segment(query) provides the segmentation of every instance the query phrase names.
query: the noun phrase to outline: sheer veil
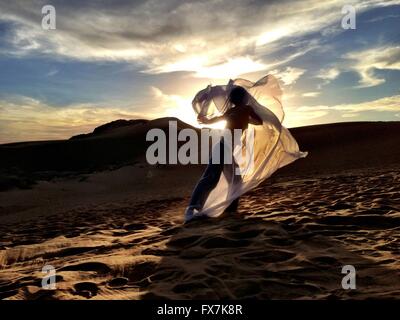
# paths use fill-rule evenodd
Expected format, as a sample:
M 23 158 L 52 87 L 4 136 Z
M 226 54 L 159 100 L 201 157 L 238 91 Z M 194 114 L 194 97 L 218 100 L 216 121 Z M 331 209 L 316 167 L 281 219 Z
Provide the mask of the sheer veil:
M 241 179 L 235 179 L 234 165 L 224 165 L 224 171 L 231 171 L 230 174 L 222 174 L 216 187 L 209 195 L 202 209 L 199 214 L 215 217 L 223 213 L 233 200 L 252 189 L 269 177 L 278 169 L 296 160 L 307 156 L 307 152 L 301 152 L 296 141 L 287 128 L 282 125 L 284 114 L 282 103 L 282 91 L 276 78 L 269 74 L 254 83 L 244 79 L 230 80 L 227 85 L 209 86 L 197 93 L 193 100 L 192 105 L 196 113 L 204 116 L 209 119 L 222 115 L 232 106 L 229 102 L 229 94 L 234 87 L 240 86 L 246 89 L 249 94 L 249 99 L 248 103 L 263 121 L 262 125 L 249 125 L 248 132 L 244 131 L 241 138 L 243 143 L 240 148 L 234 147 L 233 154 L 236 159 L 243 159 L 242 155 L 247 152 L 250 157 L 246 157 L 240 164 Z M 248 161 L 252 161 L 251 166 Z

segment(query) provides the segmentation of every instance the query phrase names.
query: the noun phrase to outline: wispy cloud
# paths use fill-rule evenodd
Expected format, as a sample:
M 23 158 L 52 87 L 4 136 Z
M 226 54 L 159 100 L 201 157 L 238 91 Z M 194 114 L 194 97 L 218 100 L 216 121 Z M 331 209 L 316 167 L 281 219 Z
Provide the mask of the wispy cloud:
M 218 79 L 235 78 L 242 74 L 260 71 L 267 69 L 267 65 L 259 61 L 254 60 L 249 57 L 228 58 L 222 63 L 214 65 L 206 65 L 205 58 L 200 56 L 177 62 L 178 63 L 169 63 L 160 67 L 148 70 L 146 71 L 151 73 L 155 72 L 156 73 L 180 71 L 192 71 L 196 77 L 214 79 Z
M 46 72 L 46 76 L 51 77 L 55 75 L 60 71 L 56 69 L 54 69 L 50 70 L 47 74 Z
M 365 102 L 352 104 L 342 104 L 329 107 L 335 110 L 347 112 L 363 112 L 368 111 L 381 112 L 388 111 L 395 112 L 400 110 L 400 95 L 396 95 Z
M 318 91 L 313 91 L 315 92 L 306 92 L 301 95 L 304 97 L 316 97 L 320 95 L 322 93 Z
M 117 119 L 129 119 L 142 117 L 135 112 L 110 106 L 98 106 L 90 104 L 78 104 L 65 107 L 51 106 L 38 100 L 27 97 L 15 97 L 7 101 L 0 101 L 0 143 L 31 140 L 58 139 L 66 139 L 73 135 L 81 133 L 90 132 L 98 125 Z
M 373 87 L 384 83 L 385 79 L 377 76 L 374 70 L 400 70 L 400 46 L 394 46 L 392 47 L 376 47 L 361 51 L 353 52 L 344 55 L 344 58 L 352 60 L 352 67 L 360 76 L 359 87 Z
M 393 120 L 393 118 L 400 110 L 400 95 L 394 95 L 396 96 L 391 96 L 359 103 L 348 103 L 336 105 L 320 105 L 295 107 L 289 108 L 286 113 L 286 125 L 291 126 L 308 125 L 314 123 L 328 123 L 333 121 L 337 121 L 341 118 L 346 119 L 351 118 L 351 119 L 363 116 L 369 113 L 377 114 L 382 113 L 386 113 L 390 115 L 386 116 L 385 120 Z M 389 119 L 391 114 L 392 119 Z
M 199 2 L 161 1 L 152 0 L 143 2 L 119 1 L 113 5 L 101 2 L 90 3 L 80 3 L 79 10 L 68 2 L 56 4 L 57 16 L 57 30 L 42 30 L 40 9 L 47 1 L 36 0 L 31 2 L 11 1 L 2 4 L 0 20 L 11 21 L 14 25 L 13 32 L 6 37 L 9 44 L 8 53 L 17 55 L 36 54 L 45 54 L 84 60 L 114 60 L 134 61 L 143 65 L 143 70 L 151 73 L 181 71 L 193 71 L 196 76 L 207 77 L 221 77 L 222 73 L 237 67 L 240 72 L 246 72 L 245 68 L 251 72 L 261 70 L 267 65 L 273 64 L 273 61 L 260 61 L 261 57 L 282 44 L 282 40 L 325 30 L 332 29 L 331 23 L 339 23 L 342 16 L 341 7 L 349 2 L 340 0 L 325 2 L 310 0 L 298 2 L 277 1 L 225 0 L 220 1 L 208 0 Z M 368 1 L 368 6 L 354 2 L 362 11 L 370 8 L 385 5 L 382 1 Z
M 325 69 L 321 69 L 317 77 L 322 79 L 324 80 L 328 80 L 330 81 L 336 78 L 340 73 L 339 69 L 333 67 L 331 68 Z
M 336 67 L 332 67 L 330 68 L 324 68 L 320 70 L 316 76 L 316 78 L 322 79 L 322 82 L 318 84 L 317 88 L 320 89 L 324 86 L 328 84 L 333 80 L 337 78 L 340 74 L 340 70 Z
M 341 115 L 343 118 L 353 118 L 358 116 L 361 114 L 355 113 L 345 113 Z
M 305 69 L 293 67 L 288 67 L 284 70 L 272 70 L 270 73 L 277 76 L 283 83 L 285 85 L 290 85 L 295 83 L 306 71 Z
M 284 122 L 286 126 L 291 127 L 306 125 L 313 123 L 320 123 L 325 122 L 321 119 L 329 114 L 329 110 L 324 106 L 318 106 L 314 107 L 307 107 L 293 108 L 287 111 L 286 113 Z
M 292 126 L 348 119 L 357 120 L 367 113 L 385 114 L 386 119 L 398 115 L 398 92 L 389 77 L 395 81 L 399 78 L 400 49 L 397 42 L 385 38 L 389 31 L 385 17 L 389 17 L 392 26 L 400 7 L 384 9 L 389 5 L 400 4 L 400 0 L 332 0 L 327 2 L 318 0 L 293 1 L 287 0 L 206 0 L 198 1 L 160 0 L 136 1 L 120 0 L 115 2 L 101 1 L 79 2 L 79 8 L 76 1 L 52 1 L 57 10 L 57 29 L 48 31 L 41 28 L 41 7 L 49 2 L 44 0 L 22 1 L 2 1 L 0 16 L 0 63 L 2 68 L 0 97 L 7 96 L 0 103 L 0 138 L 11 142 L 31 139 L 66 138 L 73 134 L 90 131 L 99 124 L 120 118 L 175 116 L 193 124 L 193 113 L 190 103 L 194 94 L 208 84 L 223 84 L 230 78 L 245 76 L 254 81 L 268 72 L 277 74 L 285 88 L 286 125 Z M 342 30 L 340 23 L 343 15 L 341 9 L 344 4 L 353 4 L 357 10 L 357 30 Z M 345 85 L 346 95 L 331 91 Z M 373 101 L 352 104 L 347 101 L 360 101 L 373 96 Z M 37 97 L 33 98 L 8 98 L 11 94 Z M 359 84 L 347 71 L 355 71 L 359 76 Z M 375 87 L 374 92 L 360 88 Z M 375 20 L 369 10 L 377 12 Z M 18 73 L 12 69 L 18 67 Z
M 297 108 L 297 111 L 303 111 L 305 112 L 319 110 L 327 111 L 331 110 L 341 111 L 347 113 L 357 113 L 369 111 L 380 112 L 396 112 L 400 110 L 400 95 L 396 95 L 394 96 L 386 97 L 370 101 L 360 103 L 346 104 L 342 104 L 329 106 L 325 105 L 311 106 L 302 106 Z

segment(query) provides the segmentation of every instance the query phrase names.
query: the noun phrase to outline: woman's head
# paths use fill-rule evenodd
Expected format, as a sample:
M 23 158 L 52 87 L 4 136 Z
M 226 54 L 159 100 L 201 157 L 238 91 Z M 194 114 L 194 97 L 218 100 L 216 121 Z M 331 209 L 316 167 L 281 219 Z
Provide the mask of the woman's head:
M 237 86 L 233 89 L 232 89 L 229 95 L 229 100 L 232 104 L 237 105 L 242 105 L 247 103 L 247 97 L 248 93 L 247 92 L 243 87 Z

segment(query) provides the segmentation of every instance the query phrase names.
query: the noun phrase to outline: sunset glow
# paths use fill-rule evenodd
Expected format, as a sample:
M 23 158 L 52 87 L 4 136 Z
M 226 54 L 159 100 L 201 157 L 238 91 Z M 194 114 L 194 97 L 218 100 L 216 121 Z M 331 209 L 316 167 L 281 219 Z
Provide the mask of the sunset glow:
M 45 5 L 45 1 L 38 1 L 19 6 L 17 2 L 2 3 L 0 17 L 1 70 L 0 83 L 0 143 L 29 140 L 64 139 L 76 134 L 92 131 L 94 127 L 119 118 L 138 118 L 177 117 L 190 124 L 198 126 L 191 104 L 194 95 L 209 85 L 226 84 L 229 80 L 240 77 L 255 81 L 267 74 L 272 74 L 280 80 L 284 93 L 285 124 L 289 127 L 331 122 L 377 120 L 400 120 L 399 106 L 400 50 L 398 34 L 399 0 L 358 2 L 352 1 L 357 13 L 357 29 L 342 29 L 341 22 L 343 17 L 342 8 L 348 2 L 338 0 L 326 2 L 308 0 L 294 3 L 239 1 L 213 1 L 176 3 L 149 1 L 132 6 L 124 1 L 108 6 L 98 3 L 91 5 L 83 3 L 79 10 L 67 1 L 57 5 L 57 29 L 45 30 L 41 27 L 42 12 L 35 7 Z

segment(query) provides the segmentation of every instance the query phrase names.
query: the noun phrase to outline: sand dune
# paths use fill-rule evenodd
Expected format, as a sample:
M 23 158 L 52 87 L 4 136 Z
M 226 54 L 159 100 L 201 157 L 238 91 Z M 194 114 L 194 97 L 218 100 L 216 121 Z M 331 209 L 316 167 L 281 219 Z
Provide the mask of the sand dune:
M 348 123 L 298 128 L 292 130 L 302 149 L 310 152 L 310 157 L 299 161 L 281 170 L 265 183 L 242 198 L 238 212 L 215 219 L 194 222 L 182 226 L 182 214 L 192 188 L 202 168 L 186 167 L 151 168 L 139 162 L 111 170 L 87 172 L 77 171 L 76 175 L 42 181 L 27 190 L 15 189 L 0 193 L 0 218 L 3 222 L 0 227 L 0 298 L 5 299 L 211 299 L 230 298 L 289 299 L 396 298 L 400 296 L 399 264 L 400 208 L 400 154 L 395 147 L 400 141 L 400 123 Z M 357 272 L 357 290 L 344 290 L 341 286 L 341 267 L 348 264 L 354 265 Z M 52 264 L 57 270 L 57 290 L 41 289 L 42 266 Z M 128 125 L 118 130 L 135 130 Z M 3 153 L 10 145 L 0 147 Z

